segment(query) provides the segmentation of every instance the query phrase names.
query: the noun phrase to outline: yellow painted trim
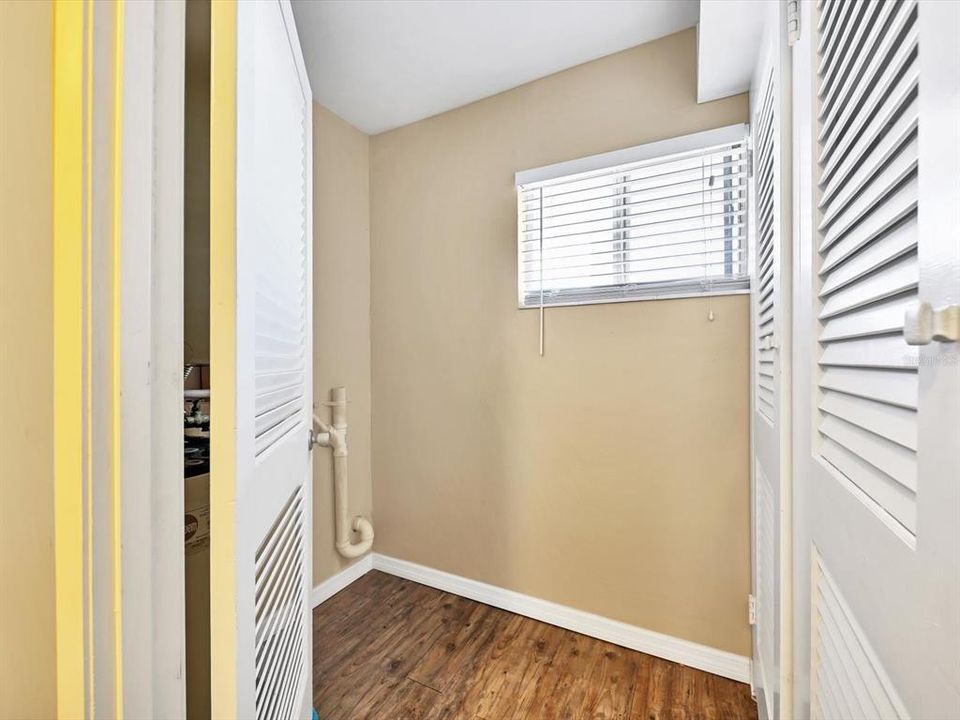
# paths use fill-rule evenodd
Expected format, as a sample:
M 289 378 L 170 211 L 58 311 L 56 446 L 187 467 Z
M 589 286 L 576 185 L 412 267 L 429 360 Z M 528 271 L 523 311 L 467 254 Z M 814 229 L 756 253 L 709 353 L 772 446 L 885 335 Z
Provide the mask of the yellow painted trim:
M 94 518 L 92 484 L 93 474 L 93 435 L 90 431 L 93 426 L 93 303 L 85 302 L 85 354 L 87 371 L 84 378 L 86 402 L 84 412 L 87 431 L 85 435 L 85 476 L 84 491 L 86 514 L 86 559 L 94 558 L 93 527 Z M 84 202 L 86 242 L 84 251 L 85 259 L 85 292 L 89 297 L 89 289 L 93 287 L 93 132 L 93 110 L 92 93 L 94 74 L 92 61 L 87 61 L 85 69 L 86 94 L 85 101 L 84 152 L 85 161 Z M 93 601 L 94 573 L 94 563 L 89 560 L 86 564 L 86 613 L 88 633 L 94 628 L 94 605 Z M 87 697 L 91 703 L 94 696 L 94 642 L 87 642 Z M 94 2 L 85 2 L 86 33 L 85 42 L 89 53 L 94 46 Z
M 211 536 L 211 697 L 213 718 L 235 718 L 239 716 L 237 702 L 236 571 L 236 438 L 231 429 L 236 427 L 236 240 L 237 0 L 219 0 L 212 3 L 211 21 L 210 268 L 211 392 L 217 399 L 211 408 L 212 421 L 222 430 L 211 436 L 211 514 L 218 519 L 216 533 Z
M 86 716 L 84 615 L 85 601 L 84 564 L 84 371 L 84 111 L 84 12 L 86 3 L 60 1 L 54 5 L 53 199 L 54 215 L 54 441 L 57 679 L 57 710 L 59 718 L 80 718 Z
M 124 14 L 125 0 L 114 2 L 114 47 L 112 167 L 112 245 L 111 360 L 111 414 L 112 422 L 111 445 L 112 460 L 113 544 L 114 659 L 115 683 L 114 717 L 119 720 L 124 717 L 123 659 L 122 534 L 121 421 L 121 401 L 120 338 L 122 223 L 123 173 L 123 92 L 124 70 Z

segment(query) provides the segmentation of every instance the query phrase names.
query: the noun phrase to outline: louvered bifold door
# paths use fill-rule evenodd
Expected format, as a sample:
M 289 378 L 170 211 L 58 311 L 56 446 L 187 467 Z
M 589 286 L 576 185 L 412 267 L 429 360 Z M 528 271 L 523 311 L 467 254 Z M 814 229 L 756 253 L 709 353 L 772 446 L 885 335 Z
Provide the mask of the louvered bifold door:
M 781 510 L 788 471 L 784 462 L 789 426 L 789 375 L 784 365 L 785 328 L 789 328 L 789 293 L 786 285 L 789 253 L 789 222 L 786 175 L 789 171 L 788 156 L 784 153 L 783 122 L 788 111 L 782 85 L 787 63 L 780 31 L 780 3 L 760 4 L 767 14 L 763 57 L 751 90 L 751 135 L 753 179 L 751 196 L 754 280 L 752 284 L 753 365 L 751 374 L 753 390 L 752 441 L 752 487 L 754 562 L 753 592 L 755 607 L 753 683 L 763 718 L 781 717 L 783 663 L 781 657 L 781 596 L 783 541 Z
M 960 9 L 954 2 L 824 0 L 809 12 L 807 46 L 797 50 L 798 65 L 809 62 L 810 82 L 809 132 L 797 133 L 815 183 L 807 214 L 801 211 L 801 256 L 809 258 L 810 276 L 797 293 L 810 316 L 797 327 L 809 354 L 798 361 L 810 367 L 801 427 L 810 440 L 796 451 L 801 470 L 798 572 L 809 573 L 809 593 L 798 594 L 798 636 L 809 639 L 809 713 L 820 718 L 910 717 L 960 717 L 960 460 L 960 355 L 944 324 L 939 334 L 904 319 L 918 316 L 921 301 L 940 311 L 960 302 L 960 50 L 957 43 Z
M 212 703 L 214 716 L 271 720 L 309 717 L 312 691 L 311 592 L 311 469 L 309 437 L 312 417 L 311 236 L 311 97 L 290 5 L 286 0 L 264 0 L 254 3 L 225 1 L 213 4 L 211 215 L 211 266 L 212 386 L 211 528 Z
M 777 351 L 780 332 L 777 304 L 780 299 L 779 282 L 778 213 L 776 193 L 778 186 L 775 173 L 779 166 L 775 167 L 775 92 L 774 79 L 771 72 L 765 80 L 761 103 L 755 123 L 754 146 L 756 267 L 755 314 L 755 334 L 757 346 L 755 376 L 756 409 L 769 423 L 775 423 L 780 401 L 777 385 L 778 370 Z
M 777 524 L 775 484 L 777 480 L 777 410 L 781 401 L 778 383 L 779 367 L 776 339 L 779 330 L 775 311 L 779 294 L 777 286 L 779 253 L 776 248 L 778 202 L 775 202 L 775 167 L 774 86 L 772 73 L 767 71 L 761 85 L 760 102 L 753 119 L 754 187 L 753 197 L 756 279 L 753 301 L 754 343 L 754 418 L 753 499 L 755 629 L 755 665 L 757 696 L 767 718 L 775 717 L 776 664 L 775 659 L 777 624 Z

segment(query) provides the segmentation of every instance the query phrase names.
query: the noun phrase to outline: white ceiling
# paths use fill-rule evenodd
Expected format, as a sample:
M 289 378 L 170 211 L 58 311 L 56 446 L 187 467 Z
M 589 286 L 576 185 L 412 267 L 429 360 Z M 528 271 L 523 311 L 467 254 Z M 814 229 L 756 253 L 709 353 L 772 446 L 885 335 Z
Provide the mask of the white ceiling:
M 766 5 L 761 6 L 754 0 L 702 0 L 700 7 L 700 18 L 698 28 L 698 102 L 705 102 L 749 91 L 763 34 Z
M 469 103 L 559 71 L 695 25 L 698 17 L 699 0 L 293 0 L 294 12 L 315 99 L 351 124 L 372 135 Z

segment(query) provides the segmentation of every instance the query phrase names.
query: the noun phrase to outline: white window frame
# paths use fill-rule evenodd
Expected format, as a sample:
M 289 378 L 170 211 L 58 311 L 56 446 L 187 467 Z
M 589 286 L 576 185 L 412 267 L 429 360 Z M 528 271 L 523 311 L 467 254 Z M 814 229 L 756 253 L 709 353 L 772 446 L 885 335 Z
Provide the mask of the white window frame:
M 515 188 L 581 174 L 614 169 L 621 166 L 661 159 L 732 143 L 743 143 L 745 148 L 749 148 L 749 126 L 743 122 L 722 127 L 549 165 L 515 172 Z M 708 283 L 703 290 L 693 291 L 686 287 L 675 291 L 629 293 L 621 297 L 614 296 L 574 298 L 546 303 L 550 307 L 557 307 L 711 296 L 749 294 L 752 268 L 748 265 L 747 286 L 737 288 L 710 288 Z M 519 208 L 518 203 L 517 281 L 517 309 L 530 310 L 542 308 L 541 304 L 525 304 L 522 277 L 522 245 L 520 241 Z M 750 248 L 750 222 L 747 193 L 743 202 L 744 225 L 747 229 L 744 239 L 744 249 Z

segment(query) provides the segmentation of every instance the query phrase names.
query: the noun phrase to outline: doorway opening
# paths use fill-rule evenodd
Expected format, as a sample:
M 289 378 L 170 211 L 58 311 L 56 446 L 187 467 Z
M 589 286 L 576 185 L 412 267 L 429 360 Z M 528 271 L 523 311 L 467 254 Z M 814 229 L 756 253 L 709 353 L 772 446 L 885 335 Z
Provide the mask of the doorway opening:
M 184 454 L 184 543 L 185 663 L 186 716 L 191 720 L 202 720 L 211 716 L 210 565 L 210 419 L 212 399 L 210 389 L 210 93 L 211 7 L 209 0 L 188 0 L 185 13 L 184 111 L 184 173 L 183 272 Z

